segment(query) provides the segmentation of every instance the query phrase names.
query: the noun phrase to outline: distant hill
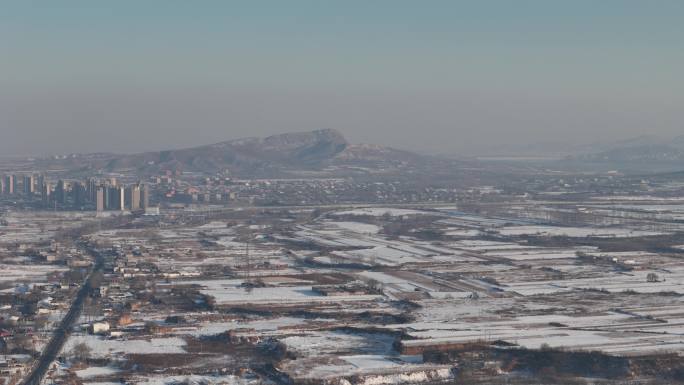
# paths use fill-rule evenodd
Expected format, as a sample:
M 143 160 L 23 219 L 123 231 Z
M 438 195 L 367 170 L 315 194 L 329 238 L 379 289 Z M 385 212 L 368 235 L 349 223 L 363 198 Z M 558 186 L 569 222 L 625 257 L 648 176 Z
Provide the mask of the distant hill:
M 609 162 L 613 163 L 620 162 L 654 162 L 659 163 L 676 162 L 680 162 L 684 161 L 684 136 L 678 136 L 674 138 L 660 138 L 656 136 L 647 135 L 631 139 L 613 143 L 601 151 L 594 152 L 575 156 L 574 159 L 578 160 L 594 162 Z
M 588 161 L 599 162 L 677 162 L 684 161 L 684 149 L 679 148 L 666 144 L 651 144 L 647 145 L 614 148 L 610 150 L 581 156 L 577 159 Z
M 521 144 L 512 144 L 496 146 L 469 153 L 467 155 L 483 158 L 491 157 L 510 158 L 549 158 L 597 161 L 604 159 L 608 161 L 617 160 L 637 159 L 641 157 L 645 159 L 661 159 L 665 160 L 674 159 L 679 151 L 684 151 L 684 135 L 673 138 L 664 138 L 654 135 L 643 135 L 620 140 L 579 143 L 570 143 L 563 141 L 530 142 Z
M 238 176 L 279 176 L 304 172 L 323 172 L 341 174 L 360 174 L 398 171 L 414 168 L 432 167 L 438 164 L 447 168 L 455 161 L 416 154 L 411 152 L 378 145 L 364 144 L 349 144 L 342 134 L 332 129 L 326 129 L 306 132 L 288 133 L 260 138 L 256 137 L 231 140 L 213 144 L 181 149 L 147 152 L 127 155 L 115 154 L 96 154 L 72 155 L 39 160 L 43 168 L 53 168 L 89 172 L 100 172 L 132 171 L 142 174 L 155 174 L 166 170 L 213 173 L 224 172 Z
M 311 167 L 330 159 L 347 147 L 348 143 L 340 133 L 334 130 L 327 129 L 308 132 L 290 133 L 260 138 L 247 138 L 190 148 L 118 156 L 98 166 L 108 171 L 131 169 L 142 171 L 174 170 L 214 172 L 224 170 L 265 170 L 273 168 L 294 167 Z
M 555 169 L 600 171 L 617 170 L 628 172 L 671 172 L 684 170 L 684 135 L 669 139 L 664 139 L 648 135 L 617 141 L 565 147 L 563 152 L 561 143 L 533 143 L 517 149 L 509 148 L 498 154 L 509 154 L 511 158 L 503 157 L 495 163 L 484 162 L 471 158 L 452 156 L 431 156 L 374 144 L 350 144 L 339 131 L 331 129 L 238 139 L 196 147 L 131 154 L 98 153 L 94 154 L 76 154 L 31 160 L 28 168 L 68 172 L 82 175 L 115 172 L 129 172 L 141 175 L 153 175 L 168 171 L 198 172 L 212 174 L 219 173 L 239 177 L 340 177 L 368 175 L 409 178 L 413 180 L 441 179 L 477 180 L 486 183 L 497 175 L 535 172 L 537 166 Z

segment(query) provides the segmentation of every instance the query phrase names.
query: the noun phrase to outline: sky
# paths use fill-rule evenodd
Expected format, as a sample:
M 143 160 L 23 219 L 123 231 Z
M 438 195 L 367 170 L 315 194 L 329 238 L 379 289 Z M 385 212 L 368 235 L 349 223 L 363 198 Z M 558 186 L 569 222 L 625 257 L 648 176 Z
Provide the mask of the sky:
M 338 129 L 350 142 L 380 144 L 429 153 L 469 154 L 500 146 L 515 146 L 533 142 L 587 143 L 651 134 L 670 136 L 684 134 L 684 75 L 684 1 L 580 0 L 423 0 L 314 0 L 176 1 L 172 0 L 60 1 L 0 0 L 0 155 L 41 155 L 77 152 L 131 152 L 187 147 L 237 138 L 325 128 Z

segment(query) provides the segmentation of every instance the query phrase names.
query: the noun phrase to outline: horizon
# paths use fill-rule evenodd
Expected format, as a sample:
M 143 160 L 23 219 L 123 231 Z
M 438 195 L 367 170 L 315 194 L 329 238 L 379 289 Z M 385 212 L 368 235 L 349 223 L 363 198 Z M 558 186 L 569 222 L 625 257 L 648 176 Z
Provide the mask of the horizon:
M 22 159 L 45 158 L 75 155 L 94 155 L 98 154 L 109 155 L 132 155 L 145 153 L 191 149 L 217 144 L 250 139 L 262 139 L 291 134 L 302 134 L 320 131 L 332 130 L 342 135 L 349 145 L 369 145 L 386 147 L 427 156 L 445 156 L 449 157 L 461 155 L 468 158 L 509 157 L 547 156 L 541 153 L 524 149 L 523 146 L 505 146 L 493 147 L 468 153 L 450 153 L 423 151 L 407 147 L 383 145 L 379 143 L 365 142 L 351 142 L 343 131 L 332 128 L 325 128 L 302 131 L 292 131 L 260 136 L 245 136 L 230 138 L 214 142 L 183 146 L 145 149 L 131 152 L 117 151 L 74 152 L 9 155 L 4 154 L 0 155 L 0 159 Z M 654 140 L 661 143 L 666 140 L 680 138 L 684 138 L 684 134 L 673 136 L 668 136 L 652 134 L 645 134 L 624 138 L 617 138 L 613 141 L 575 142 L 569 146 L 589 149 L 593 146 L 624 147 L 624 143 L 639 140 Z M 557 146 L 568 146 L 568 142 L 554 141 L 547 141 L 531 142 L 524 145 L 531 147 L 546 145 Z M 567 153 L 574 153 L 570 149 Z M 560 157 L 565 155 L 560 153 Z

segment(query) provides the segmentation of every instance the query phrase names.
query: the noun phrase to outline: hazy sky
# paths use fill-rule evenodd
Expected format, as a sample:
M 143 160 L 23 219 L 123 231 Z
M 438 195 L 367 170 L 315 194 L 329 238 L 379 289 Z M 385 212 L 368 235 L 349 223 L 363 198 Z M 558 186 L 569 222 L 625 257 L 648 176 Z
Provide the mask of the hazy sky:
M 425 151 L 464 152 L 492 145 L 557 140 L 583 142 L 652 133 L 667 135 L 684 134 L 684 1 L 538 0 L 444 0 L 178 1 L 165 0 L 67 1 L 0 1 L 0 155 L 106 151 L 137 151 L 204 144 L 238 137 L 325 128 L 338 128 L 351 142 L 369 142 Z

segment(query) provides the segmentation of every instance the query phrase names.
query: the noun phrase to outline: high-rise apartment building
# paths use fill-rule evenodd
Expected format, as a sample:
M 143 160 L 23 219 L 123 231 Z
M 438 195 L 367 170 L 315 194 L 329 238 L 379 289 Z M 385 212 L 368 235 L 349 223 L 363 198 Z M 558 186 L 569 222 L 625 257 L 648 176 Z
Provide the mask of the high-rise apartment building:
M 149 201 L 150 189 L 148 185 L 141 185 L 141 208 L 146 211 L 149 207 Z
M 122 211 L 125 210 L 126 206 L 125 193 L 125 187 L 121 186 L 122 187 L 117 187 L 118 193 L 118 205 L 117 209 Z
M 35 192 L 35 176 L 33 175 L 25 175 L 23 178 L 23 191 L 25 195 L 33 195 Z
M 87 196 L 86 187 L 82 182 L 76 182 L 72 184 L 71 193 L 73 199 L 73 203 L 74 207 L 78 209 L 83 208 L 86 204 L 87 200 Z
M 6 175 L 4 179 L 3 193 L 8 194 L 14 194 L 15 192 L 15 176 L 13 175 Z
M 48 182 L 43 182 L 42 186 L 41 187 L 41 196 L 44 206 L 49 206 L 51 199 L 51 184 Z
M 59 180 L 55 188 L 54 195 L 54 200 L 56 204 L 62 207 L 66 205 L 67 201 L 67 189 L 66 184 L 63 180 Z
M 141 206 L 140 204 L 141 202 L 141 190 L 140 185 L 137 184 L 130 187 L 129 186 L 130 192 L 130 201 L 129 199 L 130 207 L 131 211 L 135 211 L 140 210 Z
M 105 192 L 106 188 L 103 186 L 98 186 L 96 189 L 95 197 L 96 207 L 96 211 L 101 212 L 105 210 Z

